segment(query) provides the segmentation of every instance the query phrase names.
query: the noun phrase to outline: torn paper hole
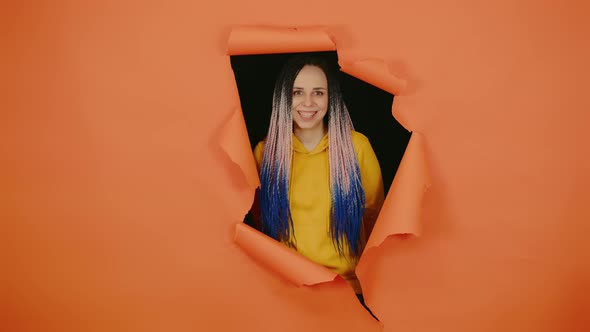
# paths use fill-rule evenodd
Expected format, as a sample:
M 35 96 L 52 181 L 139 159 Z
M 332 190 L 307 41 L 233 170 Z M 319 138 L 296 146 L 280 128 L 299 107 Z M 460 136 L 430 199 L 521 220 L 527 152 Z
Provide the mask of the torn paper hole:
M 394 234 L 401 229 L 418 235 L 422 194 L 424 185 L 427 181 L 427 168 L 418 166 L 425 165 L 419 134 L 413 133 L 410 146 L 402 154 L 400 167 L 387 196 L 386 201 L 371 235 L 367 248 L 378 249 L 379 244 L 388 236 Z M 244 224 L 238 224 L 236 228 L 235 241 L 248 254 L 274 272 L 297 285 L 312 285 L 331 281 L 337 276 L 334 272 L 305 258 L 292 250 Z M 336 45 L 323 29 L 286 29 L 250 27 L 233 29 L 229 39 L 228 48 L 228 55 L 279 54 L 283 53 L 336 50 Z M 241 110 L 237 107 L 235 113 L 224 129 L 221 146 L 229 156 L 242 170 L 252 188 L 259 185 L 251 148 L 258 140 L 248 138 L 248 131 Z M 397 94 L 396 98 L 403 97 L 405 82 L 389 72 L 381 60 L 365 60 L 352 62 L 341 59 L 342 71 L 390 93 Z M 370 269 L 370 262 L 364 262 L 363 269 Z M 404 197 L 399 202 L 397 197 Z M 363 284 L 362 287 L 371 287 Z

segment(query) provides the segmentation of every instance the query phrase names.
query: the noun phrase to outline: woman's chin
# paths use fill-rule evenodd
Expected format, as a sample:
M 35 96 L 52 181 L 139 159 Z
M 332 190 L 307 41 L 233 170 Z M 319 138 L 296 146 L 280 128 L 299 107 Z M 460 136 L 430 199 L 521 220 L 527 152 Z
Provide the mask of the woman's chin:
M 312 121 L 314 122 L 306 121 L 295 121 L 295 124 L 298 129 L 303 130 L 309 130 L 318 128 L 320 124 L 318 121 Z

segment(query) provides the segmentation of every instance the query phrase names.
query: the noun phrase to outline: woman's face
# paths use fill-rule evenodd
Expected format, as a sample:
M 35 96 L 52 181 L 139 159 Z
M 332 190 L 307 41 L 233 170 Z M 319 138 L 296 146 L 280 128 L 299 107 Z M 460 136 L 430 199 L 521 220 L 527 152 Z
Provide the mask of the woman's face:
M 316 66 L 306 65 L 300 71 L 294 82 L 292 104 L 292 115 L 295 126 L 300 129 L 314 129 L 323 126 L 323 121 L 328 109 L 328 86 L 326 76 L 322 69 Z

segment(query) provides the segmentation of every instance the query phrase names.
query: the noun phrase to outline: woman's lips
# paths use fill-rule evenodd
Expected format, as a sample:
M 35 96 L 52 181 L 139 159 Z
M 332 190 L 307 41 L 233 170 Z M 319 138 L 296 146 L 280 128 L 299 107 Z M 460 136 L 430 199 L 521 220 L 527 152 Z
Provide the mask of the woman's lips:
M 310 120 L 314 118 L 314 116 L 319 112 L 317 111 L 297 111 L 301 118 L 305 120 Z

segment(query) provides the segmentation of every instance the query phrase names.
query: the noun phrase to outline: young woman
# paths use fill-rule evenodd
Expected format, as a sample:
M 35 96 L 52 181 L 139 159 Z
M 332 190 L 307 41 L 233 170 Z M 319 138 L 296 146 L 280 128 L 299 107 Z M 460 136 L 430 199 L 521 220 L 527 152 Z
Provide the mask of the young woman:
M 262 232 L 293 248 L 311 260 L 333 270 L 344 278 L 361 298 L 362 291 L 354 271 L 368 236 L 371 231 L 384 199 L 382 176 L 378 161 L 369 141 L 364 135 L 355 131 L 341 94 L 335 65 L 331 65 L 322 58 L 299 55 L 290 59 L 283 68 L 275 85 L 270 125 L 266 139 L 257 144 L 254 153 L 260 174 L 261 187 L 257 194 L 257 205 L 253 216 Z

